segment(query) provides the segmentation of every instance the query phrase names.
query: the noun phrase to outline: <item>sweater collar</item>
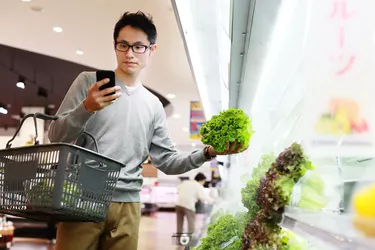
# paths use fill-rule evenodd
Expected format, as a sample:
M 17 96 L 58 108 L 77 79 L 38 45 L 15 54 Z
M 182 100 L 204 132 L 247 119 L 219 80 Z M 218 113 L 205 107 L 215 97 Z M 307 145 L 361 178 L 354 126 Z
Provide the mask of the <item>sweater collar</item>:
M 116 85 L 122 86 L 121 87 L 121 88 L 126 94 L 131 95 L 135 93 L 139 90 L 142 85 L 142 84 L 143 83 L 139 82 L 134 86 L 131 87 L 127 86 L 124 84 L 116 77 Z

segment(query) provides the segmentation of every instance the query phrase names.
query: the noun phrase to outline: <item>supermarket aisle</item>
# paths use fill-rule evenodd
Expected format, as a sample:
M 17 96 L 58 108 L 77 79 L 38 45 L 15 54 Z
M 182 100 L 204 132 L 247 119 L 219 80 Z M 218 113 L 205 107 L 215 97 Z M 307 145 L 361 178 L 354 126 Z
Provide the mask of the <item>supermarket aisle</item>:
M 161 212 L 149 217 L 148 216 L 142 217 L 140 228 L 140 233 L 139 246 L 138 250 L 173 250 L 182 249 L 172 245 L 171 241 L 171 237 L 174 232 L 176 223 L 175 213 L 169 213 Z M 52 250 L 55 248 L 43 240 L 17 239 L 15 245 L 10 250 Z M 197 221 L 197 227 L 202 227 L 202 216 L 198 216 Z

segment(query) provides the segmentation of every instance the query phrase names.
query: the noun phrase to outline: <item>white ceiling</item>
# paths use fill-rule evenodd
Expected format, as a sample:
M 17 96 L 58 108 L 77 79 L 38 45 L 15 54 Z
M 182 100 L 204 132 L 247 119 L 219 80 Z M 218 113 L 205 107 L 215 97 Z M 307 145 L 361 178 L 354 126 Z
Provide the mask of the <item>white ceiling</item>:
M 175 94 L 176 99 L 170 99 L 173 109 L 173 114 L 181 118 L 170 116 L 168 120 L 171 136 L 177 147 L 183 150 L 191 150 L 193 142 L 189 140 L 189 134 L 186 130 L 189 126 L 189 105 L 191 100 L 199 100 L 198 90 L 190 70 L 185 50 L 170 0 L 139 0 L 135 1 L 125 0 L 66 0 L 62 1 L 52 0 L 32 0 L 28 2 L 20 0 L 2 0 L 0 10 L 0 44 L 11 46 L 63 59 L 96 68 L 107 69 L 112 69 L 116 66 L 114 53 L 112 45 L 112 34 L 114 25 L 123 12 L 141 10 L 152 15 L 158 30 L 158 50 L 152 61 L 151 65 L 145 71 L 143 75 L 143 84 L 155 90 L 165 97 L 169 94 Z M 63 32 L 57 33 L 52 30 L 55 25 L 62 28 Z M 77 49 L 83 51 L 83 55 L 76 54 Z M 42 11 L 35 11 L 31 8 L 42 8 Z M 196 142 L 197 146 L 201 146 L 201 142 Z

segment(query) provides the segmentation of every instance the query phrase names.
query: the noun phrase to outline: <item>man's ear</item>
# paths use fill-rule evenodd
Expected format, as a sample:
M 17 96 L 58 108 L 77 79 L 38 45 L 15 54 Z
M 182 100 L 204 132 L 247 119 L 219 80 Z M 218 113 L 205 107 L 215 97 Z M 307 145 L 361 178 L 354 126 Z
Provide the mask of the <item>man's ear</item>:
M 158 44 L 155 44 L 151 47 L 150 51 L 151 49 L 151 56 L 155 54 L 154 53 L 156 52 L 158 46 L 156 45 Z

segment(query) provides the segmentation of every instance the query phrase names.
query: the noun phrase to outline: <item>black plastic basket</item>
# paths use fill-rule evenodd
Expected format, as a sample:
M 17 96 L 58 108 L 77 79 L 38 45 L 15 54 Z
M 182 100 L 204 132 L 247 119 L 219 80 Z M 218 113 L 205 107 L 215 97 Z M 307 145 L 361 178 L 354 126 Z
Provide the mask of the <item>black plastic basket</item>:
M 115 189 L 116 184 L 123 164 L 97 153 L 75 145 L 63 143 L 58 143 L 39 145 L 36 127 L 35 145 L 26 147 L 10 148 L 11 144 L 26 118 L 33 117 L 36 125 L 36 118 L 41 118 L 47 120 L 51 119 L 55 120 L 58 117 L 41 114 L 31 114 L 24 117 L 15 135 L 7 144 L 7 148 L 0 151 L 0 213 L 8 214 L 35 220 L 48 221 L 53 220 L 57 222 L 65 221 L 96 222 L 104 220 Z M 96 140 L 93 138 L 97 149 Z

